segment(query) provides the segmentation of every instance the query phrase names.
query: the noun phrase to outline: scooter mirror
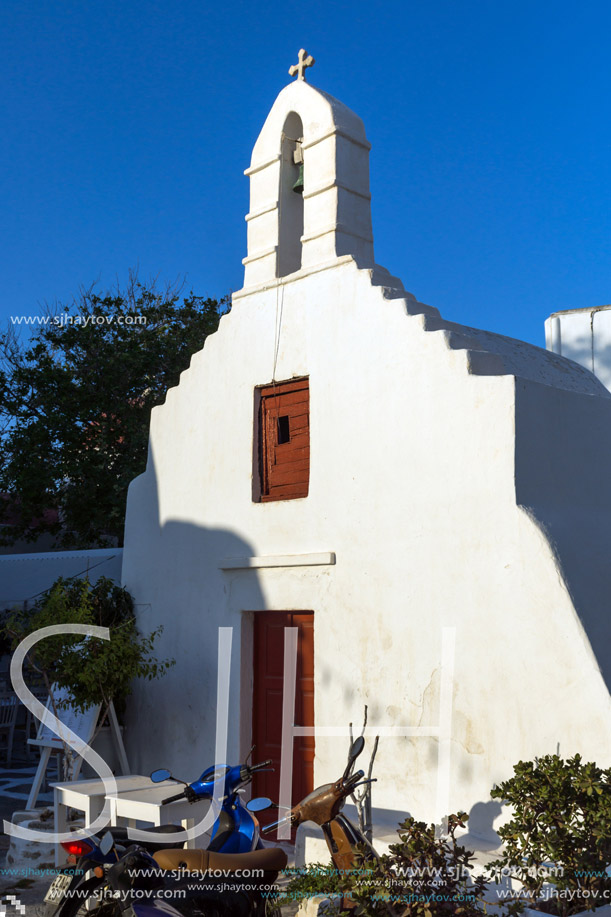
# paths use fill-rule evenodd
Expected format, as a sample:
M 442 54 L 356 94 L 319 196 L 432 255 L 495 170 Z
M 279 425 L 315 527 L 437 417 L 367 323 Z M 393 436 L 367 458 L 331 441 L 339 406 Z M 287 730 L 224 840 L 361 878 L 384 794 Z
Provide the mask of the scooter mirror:
M 155 783 L 159 783 L 171 778 L 171 772 L 166 769 L 160 769 L 153 771 L 150 775 L 150 779 Z
M 101 853 L 105 855 L 108 854 L 114 845 L 114 839 L 111 831 L 107 831 L 101 839 L 99 846 Z
M 262 811 L 271 807 L 274 805 L 272 799 L 265 797 L 258 797 L 250 800 L 246 805 L 246 807 L 249 811 L 254 812 Z
M 349 756 L 352 761 L 355 761 L 358 756 L 362 753 L 365 743 L 364 736 L 358 736 L 353 743 L 351 747 Z
M 363 736 L 359 736 L 354 741 L 350 749 L 348 760 L 342 779 L 346 780 L 350 773 L 354 763 L 363 750 L 365 742 Z

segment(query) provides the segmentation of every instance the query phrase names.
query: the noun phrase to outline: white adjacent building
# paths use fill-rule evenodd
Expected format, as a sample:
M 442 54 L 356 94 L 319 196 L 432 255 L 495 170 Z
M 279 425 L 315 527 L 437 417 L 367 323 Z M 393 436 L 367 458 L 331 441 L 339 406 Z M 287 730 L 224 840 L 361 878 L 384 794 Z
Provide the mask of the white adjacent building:
M 248 175 L 251 191 L 244 287 L 233 296 L 232 310 L 152 416 L 148 468 L 129 488 L 123 582 L 136 597 L 143 631 L 164 625 L 158 651 L 178 663 L 161 682 L 137 683 L 129 712 L 128 755 L 136 772 L 169 765 L 180 778 L 193 779 L 215 758 L 218 628 L 232 628 L 228 758 L 234 764 L 257 742 L 254 758 L 280 757 L 284 628 L 296 628 L 299 636 L 295 723 L 322 731 L 294 742 L 294 792 L 338 778 L 345 762 L 347 739 L 323 733 L 361 721 L 367 703 L 372 736 L 380 732 L 373 806 L 430 819 L 459 808 L 484 813 L 475 830 L 486 831 L 486 804 L 492 784 L 509 776 L 516 761 L 558 751 L 611 765 L 611 614 L 611 482 L 593 469 L 611 463 L 611 396 L 591 372 L 566 359 L 523 342 L 445 321 L 436 309 L 421 303 L 374 260 L 368 169 L 369 146 L 361 120 L 340 102 L 298 78 L 279 93 L 254 147 Z M 257 791 L 275 791 L 268 780 Z
M 611 389 L 611 304 L 597 307 L 565 310 L 552 313 L 545 323 L 545 336 L 547 349 L 577 362 L 595 374 L 610 391 Z

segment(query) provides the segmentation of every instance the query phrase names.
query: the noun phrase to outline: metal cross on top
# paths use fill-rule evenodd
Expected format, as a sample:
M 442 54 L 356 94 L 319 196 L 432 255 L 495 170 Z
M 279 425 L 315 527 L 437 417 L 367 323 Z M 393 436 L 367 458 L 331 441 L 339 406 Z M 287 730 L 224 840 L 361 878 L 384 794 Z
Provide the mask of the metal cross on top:
M 311 55 L 307 55 L 307 53 L 303 48 L 299 50 L 298 56 L 299 60 L 298 64 L 292 65 L 288 71 L 290 76 L 297 74 L 299 80 L 305 80 L 305 69 L 312 66 L 315 62 L 315 60 Z

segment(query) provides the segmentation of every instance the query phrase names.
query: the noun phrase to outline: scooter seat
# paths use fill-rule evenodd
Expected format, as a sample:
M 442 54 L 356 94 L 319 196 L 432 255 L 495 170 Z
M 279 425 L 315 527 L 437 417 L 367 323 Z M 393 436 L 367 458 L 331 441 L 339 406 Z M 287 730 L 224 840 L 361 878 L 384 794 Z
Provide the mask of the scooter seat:
M 155 851 L 153 856 L 158 865 L 165 870 L 172 870 L 185 869 L 191 872 L 205 873 L 211 870 L 221 870 L 230 872 L 249 870 L 264 870 L 266 881 L 273 881 L 277 874 L 287 865 L 287 855 L 281 848 L 271 847 L 244 853 L 237 853 L 233 854 L 212 852 L 200 849 L 184 850 L 165 849 Z
M 173 824 L 167 824 L 159 826 L 153 826 L 138 828 L 138 830 L 153 835 L 160 833 L 177 833 L 185 830 L 184 826 Z M 110 829 L 112 831 L 113 837 L 117 836 L 127 836 L 129 828 L 122 826 L 117 826 Z

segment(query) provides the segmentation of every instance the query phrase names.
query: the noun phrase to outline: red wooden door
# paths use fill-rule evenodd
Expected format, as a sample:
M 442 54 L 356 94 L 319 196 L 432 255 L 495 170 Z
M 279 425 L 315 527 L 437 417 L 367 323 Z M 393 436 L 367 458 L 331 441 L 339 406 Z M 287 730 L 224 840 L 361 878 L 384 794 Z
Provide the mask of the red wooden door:
M 294 724 L 301 726 L 314 726 L 314 613 L 305 611 L 291 612 L 266 611 L 254 613 L 253 744 L 257 745 L 252 757 L 255 762 L 272 758 L 274 770 L 256 775 L 253 787 L 253 796 L 270 796 L 274 802 L 278 802 L 280 773 L 284 660 L 284 631 L 286 627 L 296 627 L 298 631 L 298 645 L 295 713 Z M 295 737 L 293 751 L 292 805 L 313 790 L 313 768 L 315 741 L 312 737 Z M 263 824 L 277 820 L 280 816 L 276 810 L 260 813 Z

